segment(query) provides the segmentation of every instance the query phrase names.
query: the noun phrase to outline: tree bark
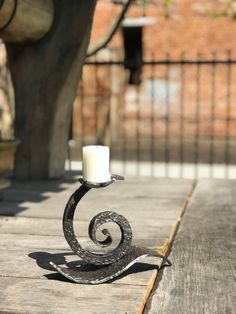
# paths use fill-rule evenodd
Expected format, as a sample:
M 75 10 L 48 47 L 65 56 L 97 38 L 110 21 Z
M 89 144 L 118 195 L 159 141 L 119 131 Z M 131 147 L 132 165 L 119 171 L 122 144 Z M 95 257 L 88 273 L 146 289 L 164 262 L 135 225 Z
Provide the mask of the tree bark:
M 30 44 L 6 43 L 9 62 L 15 92 L 16 108 L 15 135 L 21 140 L 17 153 L 14 176 L 18 179 L 35 179 L 58 178 L 63 175 L 65 159 L 67 154 L 69 128 L 73 102 L 76 92 L 88 46 L 93 16 L 96 0 L 54 0 L 55 15 L 53 24 L 50 31 L 42 39 Z
M 53 22 L 54 12 L 53 0 L 18 0 L 16 3 L 16 0 L 3 0 L 0 9 L 0 30 L 3 26 L 4 29 L 1 33 L 1 37 L 4 41 L 11 42 L 24 42 L 35 41 L 43 37 L 49 30 Z

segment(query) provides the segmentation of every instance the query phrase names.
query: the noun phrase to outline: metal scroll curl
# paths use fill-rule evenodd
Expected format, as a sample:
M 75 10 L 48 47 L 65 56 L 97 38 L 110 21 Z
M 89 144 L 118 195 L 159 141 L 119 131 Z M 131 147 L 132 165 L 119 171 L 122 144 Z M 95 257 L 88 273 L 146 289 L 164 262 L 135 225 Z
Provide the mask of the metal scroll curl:
M 121 238 L 118 246 L 111 251 L 103 254 L 99 254 L 93 253 L 83 248 L 78 241 L 75 235 L 73 224 L 74 213 L 77 205 L 84 195 L 92 188 L 97 188 L 104 187 L 115 181 L 124 179 L 122 176 L 112 175 L 110 181 L 101 184 L 89 182 L 80 179 L 81 185 L 72 195 L 66 205 L 63 218 L 63 229 L 65 238 L 74 253 L 78 255 L 82 261 L 76 268 L 63 267 L 59 266 L 52 262 L 49 263 L 60 273 L 65 277 L 76 283 L 91 284 L 99 284 L 111 280 L 121 274 L 131 266 L 139 259 L 146 256 L 156 256 L 164 259 L 167 264 L 171 265 L 170 261 L 155 251 L 145 248 L 131 245 L 132 239 L 132 231 L 128 220 L 123 216 L 111 211 L 105 211 L 94 216 L 90 222 L 88 230 L 90 239 L 98 246 L 103 248 L 108 247 L 112 244 L 112 237 L 108 229 L 102 229 L 102 232 L 105 238 L 102 242 L 96 238 L 97 229 L 108 222 L 114 222 L 119 226 L 121 233 Z

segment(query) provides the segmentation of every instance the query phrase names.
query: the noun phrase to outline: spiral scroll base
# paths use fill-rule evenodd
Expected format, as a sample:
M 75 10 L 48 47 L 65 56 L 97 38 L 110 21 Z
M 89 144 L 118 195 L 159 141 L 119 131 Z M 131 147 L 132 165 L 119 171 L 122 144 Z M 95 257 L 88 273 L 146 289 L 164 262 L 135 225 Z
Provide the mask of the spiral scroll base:
M 127 270 L 135 263 L 140 259 L 149 256 L 153 256 L 157 257 L 164 258 L 167 264 L 171 265 L 170 261 L 154 251 L 144 248 L 136 246 L 131 246 L 130 249 L 126 255 L 117 261 L 113 263 L 108 265 L 100 266 L 89 264 L 83 265 L 83 264 L 75 268 L 69 268 L 58 266 L 52 262 L 50 262 L 51 266 L 52 266 L 62 275 L 68 279 L 76 283 L 87 284 L 100 284 L 112 280 Z
M 89 225 L 89 235 L 91 239 L 97 246 L 106 247 L 112 243 L 112 237 L 107 229 L 103 229 L 102 232 L 107 238 L 103 241 L 98 241 L 96 238 L 96 232 L 97 228 L 107 222 L 111 221 L 115 223 L 120 227 L 121 235 L 121 240 L 118 246 L 111 252 L 103 254 L 96 254 L 82 248 L 77 239 L 74 232 L 73 223 L 74 213 L 77 205 L 83 196 L 92 188 L 98 188 L 105 187 L 117 180 L 123 180 L 124 178 L 116 175 L 112 175 L 109 181 L 101 184 L 84 181 L 83 178 L 79 180 L 81 184 L 80 188 L 73 193 L 68 202 L 65 208 L 63 219 L 63 229 L 66 240 L 71 248 L 82 260 L 76 268 L 64 267 L 59 266 L 52 262 L 49 263 L 62 275 L 68 279 L 76 283 L 89 284 L 100 284 L 111 280 L 120 275 L 129 268 L 141 258 L 148 256 L 153 256 L 161 258 L 169 265 L 171 265 L 170 261 L 155 251 L 147 248 L 131 245 L 132 235 L 132 230 L 126 218 L 111 211 L 107 211 L 100 213 L 93 218 Z

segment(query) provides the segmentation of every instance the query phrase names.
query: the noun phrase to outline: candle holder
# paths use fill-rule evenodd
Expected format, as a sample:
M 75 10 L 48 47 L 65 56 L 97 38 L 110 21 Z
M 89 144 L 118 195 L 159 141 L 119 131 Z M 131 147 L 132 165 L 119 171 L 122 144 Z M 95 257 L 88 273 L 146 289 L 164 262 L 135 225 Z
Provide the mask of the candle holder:
M 117 175 L 111 175 L 111 179 L 109 181 L 102 183 L 97 183 L 85 181 L 81 178 L 79 181 L 81 185 L 71 196 L 66 205 L 63 218 L 63 229 L 65 238 L 73 252 L 81 258 L 76 268 L 66 267 L 59 266 L 52 262 L 49 263 L 62 275 L 73 282 L 85 284 L 100 284 L 111 280 L 121 274 L 141 258 L 148 256 L 153 256 L 161 258 L 170 266 L 171 264 L 169 260 L 157 252 L 148 248 L 131 245 L 132 239 L 132 231 L 128 220 L 123 216 L 111 211 L 105 211 L 98 214 L 91 220 L 88 228 L 89 236 L 94 243 L 101 248 L 105 248 L 111 245 L 112 241 L 112 237 L 110 233 L 106 228 L 101 231 L 106 238 L 102 241 L 97 240 L 96 235 L 97 228 L 108 222 L 114 222 L 119 226 L 121 233 L 121 238 L 120 242 L 116 248 L 110 252 L 99 254 L 94 253 L 82 248 L 77 239 L 74 232 L 73 221 L 75 210 L 77 205 L 84 195 L 92 188 L 103 188 L 118 180 L 124 180 L 124 177 Z

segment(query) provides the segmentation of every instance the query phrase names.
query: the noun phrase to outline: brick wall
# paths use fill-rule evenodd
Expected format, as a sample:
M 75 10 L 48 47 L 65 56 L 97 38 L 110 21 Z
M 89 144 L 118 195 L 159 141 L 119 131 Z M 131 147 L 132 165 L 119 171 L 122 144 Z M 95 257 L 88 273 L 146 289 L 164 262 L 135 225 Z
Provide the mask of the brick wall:
M 185 67 L 184 106 L 184 113 L 180 113 L 181 103 L 181 66 L 173 66 L 169 69 L 165 66 L 154 67 L 152 74 L 150 68 L 144 67 L 142 74 L 143 82 L 139 89 L 139 106 L 141 118 L 139 132 L 145 136 L 150 134 L 151 104 L 150 96 L 147 95 L 147 86 L 152 76 L 160 86 L 160 90 L 166 88 L 167 80 L 170 86 L 171 98 L 171 108 L 167 109 L 165 92 L 159 91 L 164 95 L 156 100 L 159 104 L 155 109 L 156 116 L 159 117 L 154 126 L 154 132 L 160 136 L 164 136 L 166 131 L 166 118 L 168 110 L 169 132 L 171 137 L 180 136 L 180 115 L 184 116 L 184 135 L 194 137 L 197 129 L 199 136 L 213 136 L 224 138 L 227 131 L 231 137 L 236 135 L 236 129 L 233 123 L 228 124 L 227 119 L 236 117 L 236 88 L 234 82 L 236 78 L 236 65 L 231 68 L 231 82 L 230 91 L 227 84 L 228 67 L 225 65 L 216 67 L 215 71 L 214 104 L 212 98 L 212 68 L 208 66 L 202 66 L 199 70 L 199 82 L 197 83 L 197 70 L 196 66 Z M 170 18 L 166 18 L 166 8 L 161 5 L 150 5 L 146 7 L 145 12 L 138 6 L 132 6 L 127 16 L 140 16 L 144 13 L 148 16 L 154 16 L 158 22 L 154 25 L 145 26 L 143 39 L 145 60 L 153 59 L 160 60 L 165 59 L 176 60 L 183 58 L 191 60 L 196 60 L 200 58 L 206 60 L 214 58 L 224 60 L 228 58 L 227 50 L 231 50 L 231 59 L 236 58 L 236 33 L 236 22 L 229 17 L 222 16 L 226 9 L 225 3 L 221 1 L 185 1 L 181 0 L 175 2 L 169 9 Z M 103 108 L 108 106 L 110 96 L 106 98 L 107 90 L 102 92 L 101 86 L 95 87 L 94 68 L 84 66 L 84 94 L 90 95 L 90 99 L 85 98 L 86 126 L 83 134 L 95 134 L 96 124 L 95 119 L 96 105 L 100 110 L 101 114 L 98 113 L 98 118 L 104 122 Z M 127 124 L 124 131 L 129 135 L 134 137 L 137 127 L 136 119 L 137 111 L 137 96 L 136 89 L 130 87 L 125 89 L 121 82 L 126 83 L 120 71 L 120 88 L 117 92 L 120 96 L 118 105 L 119 116 L 126 115 Z M 93 43 L 103 36 L 121 8 L 108 2 L 100 1 L 97 6 L 92 36 Z M 79 105 L 77 100 L 74 119 L 74 134 L 79 138 L 81 126 L 80 117 L 78 110 Z M 108 47 L 114 51 L 122 51 L 122 39 L 119 31 Z M 110 84 L 107 68 L 99 68 L 100 79 L 98 85 Z M 230 112 L 229 114 L 227 94 L 230 92 Z M 212 127 L 212 116 L 216 121 Z M 199 121 L 195 121 L 197 113 Z M 98 120 L 99 125 L 104 124 Z M 92 141 L 97 137 L 91 137 Z M 116 127 L 121 125 L 117 122 Z M 94 98 L 92 102 L 91 94 Z M 105 59 L 109 61 L 109 57 Z
M 176 0 L 174 4 L 170 6 L 170 19 L 165 18 L 166 10 L 160 3 L 162 1 L 157 1 L 158 5 L 150 5 L 146 7 L 145 12 L 146 16 L 155 16 L 158 22 L 152 26 L 146 26 L 144 30 L 144 47 L 147 54 L 151 51 L 155 51 L 155 54 L 161 57 L 168 52 L 172 58 L 178 58 L 180 54 L 184 51 L 190 56 L 196 56 L 197 51 L 208 56 L 212 50 L 223 51 L 231 49 L 235 57 L 236 51 L 236 25 L 236 21 L 227 16 L 223 16 L 226 12 L 226 5 L 228 1 L 210 1 L 204 0 L 200 1 L 188 0 Z M 92 36 L 92 43 L 105 34 L 108 28 L 113 22 L 119 11 L 119 7 L 105 1 L 98 2 L 96 11 Z M 129 11 L 128 16 L 143 16 L 143 11 L 139 6 L 133 5 Z M 109 46 L 112 47 L 120 47 L 122 40 L 119 32 Z

